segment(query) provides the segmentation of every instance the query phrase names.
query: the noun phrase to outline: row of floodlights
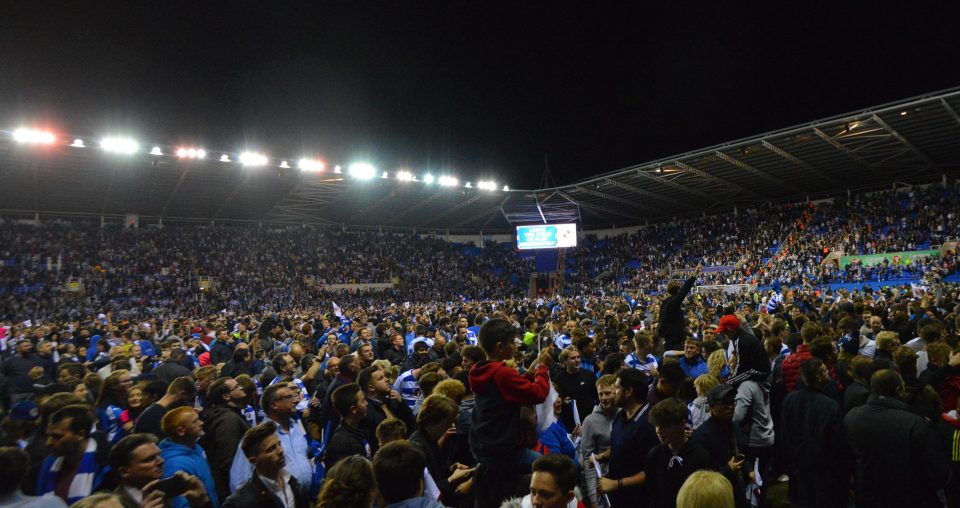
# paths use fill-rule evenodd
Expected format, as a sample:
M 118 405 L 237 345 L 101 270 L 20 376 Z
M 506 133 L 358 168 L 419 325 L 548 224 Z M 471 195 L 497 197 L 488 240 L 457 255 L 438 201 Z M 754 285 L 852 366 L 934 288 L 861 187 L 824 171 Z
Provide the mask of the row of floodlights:
M 118 154 L 129 155 L 139 152 L 139 143 L 131 138 L 121 137 L 106 137 L 101 140 L 100 145 L 104 151 Z M 20 143 L 49 145 L 56 142 L 56 136 L 50 132 L 21 128 L 13 132 L 13 139 Z M 436 177 L 428 173 L 420 179 L 409 171 L 399 170 L 395 176 L 397 180 L 405 182 L 421 181 L 428 185 L 435 183 L 445 187 L 454 187 L 459 185 L 458 178 L 447 175 Z M 374 179 L 378 170 L 370 163 L 358 162 L 348 166 L 348 174 L 355 179 L 366 180 Z M 260 153 L 247 151 L 240 154 L 237 160 L 240 164 L 251 167 L 264 166 L 269 163 L 268 157 Z M 205 159 L 207 155 L 206 149 L 191 147 L 179 147 L 174 152 L 175 156 L 182 159 Z M 299 160 L 297 166 L 300 170 L 310 172 L 320 172 L 326 170 L 325 162 L 316 159 L 304 158 Z M 497 184 L 492 181 L 479 181 L 475 186 L 468 181 L 463 187 L 492 191 L 497 190 Z M 68 146 L 79 148 L 87 148 L 83 139 L 77 138 Z M 164 156 L 163 150 L 158 146 L 154 146 L 149 153 L 154 156 Z M 218 161 L 227 163 L 232 162 L 228 154 L 222 154 Z M 288 161 L 284 160 L 279 164 L 280 168 L 288 169 L 292 167 Z M 342 166 L 336 165 L 333 172 L 342 175 Z M 389 173 L 385 171 L 381 173 L 381 179 L 389 179 Z M 502 191 L 509 191 L 509 186 L 503 186 Z

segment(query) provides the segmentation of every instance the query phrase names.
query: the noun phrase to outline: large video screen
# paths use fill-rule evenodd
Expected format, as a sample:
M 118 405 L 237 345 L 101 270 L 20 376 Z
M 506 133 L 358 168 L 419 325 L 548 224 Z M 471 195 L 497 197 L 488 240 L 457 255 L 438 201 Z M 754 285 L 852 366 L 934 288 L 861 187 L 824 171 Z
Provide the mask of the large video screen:
M 577 245 L 577 239 L 576 224 L 571 223 L 569 224 L 558 224 L 527 226 L 517 226 L 517 247 L 522 250 L 529 249 L 540 249 L 574 247 Z

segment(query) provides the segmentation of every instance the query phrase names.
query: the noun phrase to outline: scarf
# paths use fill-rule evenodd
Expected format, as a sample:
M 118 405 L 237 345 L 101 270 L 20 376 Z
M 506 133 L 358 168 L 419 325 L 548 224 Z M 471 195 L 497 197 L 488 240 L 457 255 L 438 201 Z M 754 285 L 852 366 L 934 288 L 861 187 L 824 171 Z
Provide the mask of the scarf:
M 101 482 L 109 468 L 100 469 L 97 463 L 97 443 L 95 439 L 89 438 L 77 472 L 69 487 L 66 502 L 70 505 L 90 495 Z M 54 493 L 65 457 L 48 456 L 42 463 L 37 483 L 37 494 L 41 496 Z

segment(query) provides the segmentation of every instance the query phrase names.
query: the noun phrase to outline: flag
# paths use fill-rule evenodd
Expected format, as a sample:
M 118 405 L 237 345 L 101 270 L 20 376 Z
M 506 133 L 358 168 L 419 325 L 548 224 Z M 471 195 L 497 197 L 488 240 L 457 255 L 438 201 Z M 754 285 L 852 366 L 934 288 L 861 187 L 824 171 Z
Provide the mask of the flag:
M 343 318 L 342 310 L 339 305 L 334 302 L 332 302 L 333 307 L 335 316 L 340 317 L 338 318 Z

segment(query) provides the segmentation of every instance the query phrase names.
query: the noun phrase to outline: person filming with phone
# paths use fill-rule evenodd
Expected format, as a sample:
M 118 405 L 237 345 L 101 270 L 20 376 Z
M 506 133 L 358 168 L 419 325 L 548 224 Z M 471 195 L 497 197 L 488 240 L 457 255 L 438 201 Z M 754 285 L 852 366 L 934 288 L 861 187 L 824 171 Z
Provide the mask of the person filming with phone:
M 179 472 L 167 478 L 163 477 L 164 460 L 161 456 L 157 438 L 151 434 L 140 433 L 126 436 L 112 447 L 109 458 L 110 466 L 119 484 L 113 492 L 119 499 L 124 508 L 157 507 L 170 506 L 178 499 L 182 499 L 192 508 L 205 508 L 213 506 L 202 481 L 195 476 Z

